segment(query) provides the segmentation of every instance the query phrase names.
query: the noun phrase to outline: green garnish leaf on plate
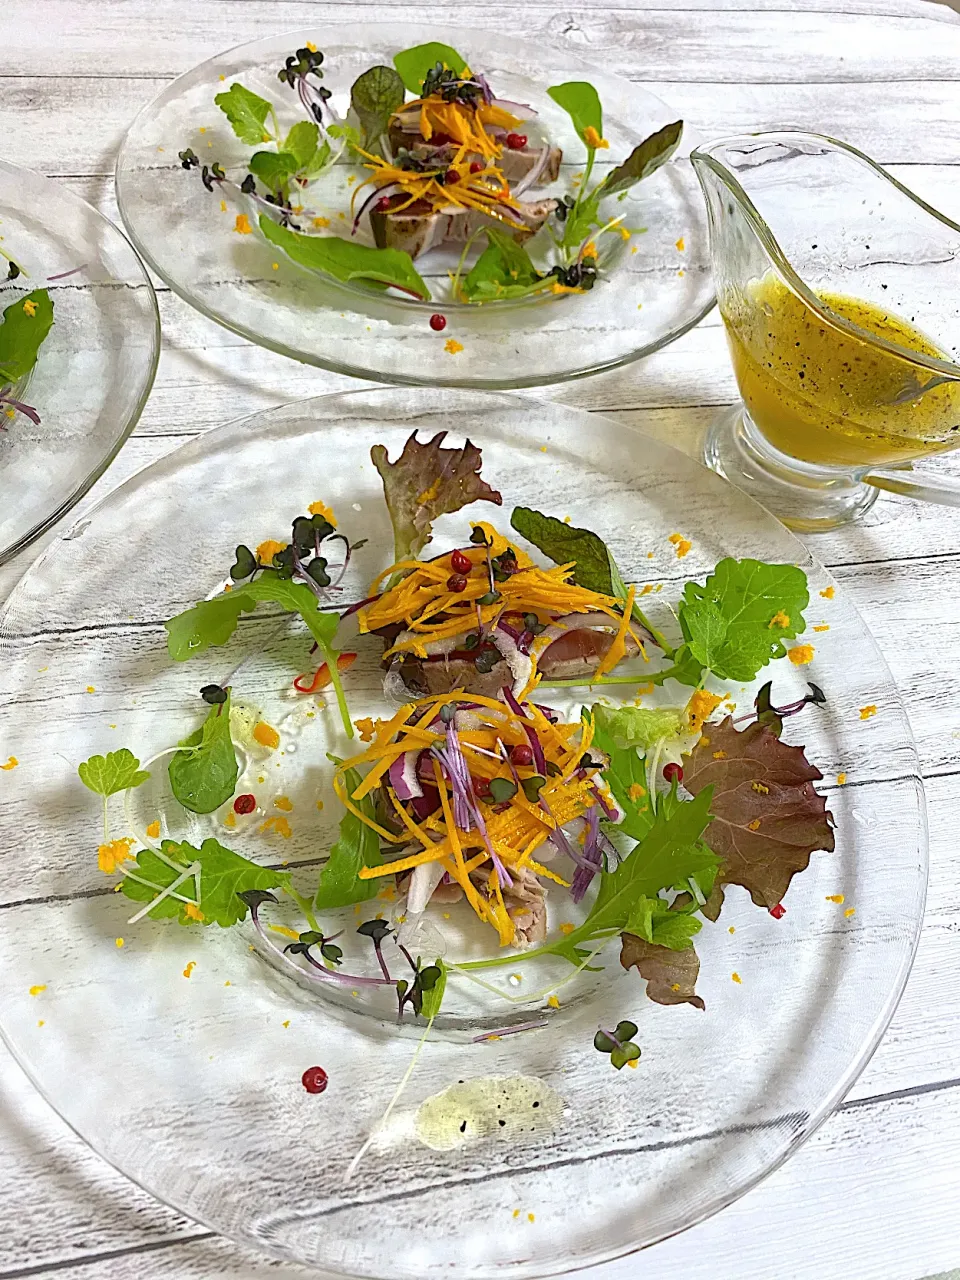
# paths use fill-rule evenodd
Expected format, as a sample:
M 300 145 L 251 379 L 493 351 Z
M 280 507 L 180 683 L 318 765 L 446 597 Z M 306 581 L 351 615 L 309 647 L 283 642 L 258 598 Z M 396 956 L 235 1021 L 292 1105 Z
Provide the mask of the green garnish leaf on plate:
M 541 276 L 525 248 L 496 227 L 485 227 L 484 232 L 488 240 L 488 245 L 464 279 L 460 282 L 459 291 L 463 299 L 470 302 L 479 302 L 527 295 L 549 284 L 555 277 Z
M 54 306 L 47 289 L 38 289 L 25 296 L 19 297 L 5 308 L 0 326 L 0 387 L 17 382 L 34 368 L 40 349 L 54 322 Z
M 439 63 L 458 75 L 462 75 L 467 69 L 467 63 L 459 53 L 449 46 L 438 42 L 430 42 L 396 53 L 393 59 L 394 65 L 402 80 L 404 85 L 415 97 L 419 97 L 426 77 Z
M 695 990 L 700 966 L 699 958 L 693 945 L 677 950 L 661 946 L 626 932 L 621 937 L 620 962 L 624 969 L 636 968 L 641 977 L 647 980 L 647 996 L 656 1003 L 663 1005 L 690 1004 L 703 1011 L 705 1003 Z
M 603 138 L 603 112 L 599 96 L 595 87 L 588 82 L 573 81 L 550 87 L 547 91 L 548 95 L 568 113 L 579 137 L 589 148 L 594 149 Z
M 358 873 L 361 868 L 381 865 L 379 838 L 374 830 L 349 810 L 345 810 L 340 822 L 338 838 L 330 850 L 329 856 L 321 871 L 314 906 L 318 912 L 333 910 L 376 897 L 381 883 L 376 879 L 361 879 Z M 362 780 L 358 770 L 352 769 L 345 772 L 344 781 L 348 794 L 356 790 Z M 367 795 L 353 803 L 372 820 L 376 820 L 372 796 Z M 342 763 L 334 757 L 330 757 L 337 764 Z
M 179 744 L 183 749 L 173 756 L 167 768 L 174 796 L 185 809 L 202 814 L 213 812 L 233 795 L 239 773 L 239 767 L 230 730 L 230 692 L 228 689 L 226 701 L 211 706 L 203 725 Z
M 662 898 L 643 895 L 637 900 L 627 918 L 624 931 L 653 944 L 673 950 L 684 950 L 692 945 L 692 939 L 702 929 L 702 922 L 690 914 L 672 910 L 670 905 Z
M 621 749 L 634 748 L 645 751 L 654 746 L 661 740 L 678 736 L 683 732 L 683 712 L 680 708 L 661 707 L 651 708 L 628 705 L 613 707 L 598 702 L 592 709 L 596 725 Z
M 330 153 L 329 143 L 325 140 L 321 145 L 319 141 L 319 127 L 311 121 L 301 121 L 293 125 L 283 142 L 281 150 L 295 158 L 297 171 L 302 177 L 311 177 L 326 165 Z
M 380 138 L 386 133 L 390 118 L 404 102 L 405 94 L 404 81 L 395 69 L 381 65 L 375 65 L 360 75 L 355 81 L 351 89 L 351 105 L 359 121 L 363 134 L 362 145 L 368 150 L 379 145 Z
M 78 773 L 85 786 L 96 794 L 107 797 L 128 789 L 137 787 L 150 777 L 150 772 L 140 769 L 140 761 L 129 749 L 124 748 L 102 755 L 95 755 L 78 765 Z
M 268 132 L 266 128 L 266 120 L 272 109 L 271 103 L 251 91 L 238 82 L 233 82 L 228 89 L 216 95 L 214 101 L 227 117 L 237 137 L 243 142 L 250 145 L 256 145 L 268 140 Z
M 292 153 L 285 151 L 276 152 L 262 150 L 254 153 L 248 161 L 249 171 L 273 192 L 280 190 L 297 171 L 299 166 L 296 158 Z
M 670 159 L 679 144 L 683 129 L 683 121 L 677 121 L 665 126 L 637 145 L 625 161 L 609 173 L 596 190 L 601 199 L 625 191 L 652 174 Z
M 161 845 L 162 857 L 152 850 L 141 850 L 136 856 L 136 870 L 132 866 L 121 882 L 123 894 L 135 902 L 147 903 L 181 880 L 174 892 L 180 896 L 165 895 L 147 914 L 152 919 L 179 918 L 181 924 L 216 924 L 226 928 L 241 922 L 247 915 L 248 905 L 237 895 L 252 891 L 265 891 L 289 885 L 289 873 L 261 866 L 231 851 L 214 838 L 208 838 L 197 848 L 188 843 L 164 840 Z M 184 872 L 196 865 L 196 872 L 185 877 Z M 199 896 L 196 890 L 199 876 Z
M 363 280 L 379 288 L 393 287 L 422 300 L 428 300 L 431 296 L 427 286 L 414 267 L 410 255 L 403 250 L 375 248 L 332 235 L 306 235 L 282 227 L 266 214 L 260 214 L 259 226 L 264 237 L 300 265 L 313 270 L 323 271 L 341 281 Z

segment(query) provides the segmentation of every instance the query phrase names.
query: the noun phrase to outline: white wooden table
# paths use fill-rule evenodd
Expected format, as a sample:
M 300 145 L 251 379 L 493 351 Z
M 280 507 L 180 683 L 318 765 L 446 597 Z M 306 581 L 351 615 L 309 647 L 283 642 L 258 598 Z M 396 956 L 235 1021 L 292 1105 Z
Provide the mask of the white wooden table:
M 172 77 L 225 46 L 323 20 L 395 16 L 524 33 L 548 32 L 614 71 L 647 84 L 708 138 L 752 128 L 801 127 L 852 141 L 939 208 L 960 221 L 960 16 L 924 0 L 657 0 L 645 9 L 630 0 L 582 0 L 567 7 L 463 0 L 456 8 L 390 0 L 339 6 L 310 0 L 0 0 L 0 154 L 62 180 L 116 220 L 112 162 L 131 117 Z M 960 851 L 955 834 L 960 820 L 960 713 L 956 676 L 960 648 L 960 522 L 954 512 L 883 496 L 862 526 L 812 540 L 813 548 L 849 590 L 884 649 L 909 708 L 928 784 L 932 867 L 926 924 L 914 972 L 891 1030 L 845 1104 L 789 1164 L 723 1214 L 646 1254 L 590 1273 L 601 1280 L 670 1275 L 690 1280 L 831 1280 L 916 1280 L 960 1265 L 957 1207 L 960 1196 Z M 178 1280 L 300 1276 L 297 1270 L 268 1266 L 155 1202 L 94 1156 L 42 1101 L 4 1051 L 0 1051 L 0 1280 L 31 1276 L 77 1280 L 174 1277 Z M 292 399 L 357 385 L 250 346 L 201 318 L 163 288 L 159 291 L 165 346 L 154 391 L 136 433 L 87 503 L 178 444 L 229 419 Z M 715 407 L 735 400 L 735 386 L 715 314 L 685 338 L 642 364 L 563 388 L 558 399 L 605 412 L 694 452 Z M 0 593 L 6 594 L 37 548 L 0 571 Z

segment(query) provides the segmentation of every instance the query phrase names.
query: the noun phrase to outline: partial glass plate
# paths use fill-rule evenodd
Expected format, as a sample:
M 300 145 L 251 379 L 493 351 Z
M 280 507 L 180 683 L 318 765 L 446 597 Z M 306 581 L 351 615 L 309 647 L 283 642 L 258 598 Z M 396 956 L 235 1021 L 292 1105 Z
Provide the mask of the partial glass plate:
M 907 979 L 921 922 L 927 871 L 923 790 L 904 708 L 875 644 L 855 609 L 801 544 L 751 499 L 685 456 L 605 418 L 526 396 L 378 388 L 293 404 L 220 428 L 163 459 L 121 486 L 45 552 L 15 590 L 0 619 L 0 686 L 5 706 L 5 748 L 19 760 L 0 780 L 0 1032 L 49 1102 L 105 1158 L 167 1203 L 241 1243 L 331 1274 L 401 1280 L 546 1276 L 613 1258 L 655 1243 L 728 1204 L 791 1154 L 840 1101 L 877 1046 Z M 697 936 L 705 1010 L 654 1006 L 611 948 L 599 957 L 604 970 L 571 981 L 554 1009 L 534 993 L 555 976 L 547 959 L 493 972 L 492 983 L 524 1006 L 452 978 L 443 1010 L 386 1130 L 351 1175 L 351 1164 L 410 1064 L 420 1033 L 361 995 L 309 990 L 266 961 L 250 924 L 228 931 L 140 920 L 98 871 L 99 806 L 75 775 L 78 761 L 127 745 L 145 761 L 194 727 L 200 685 L 227 679 L 280 730 L 280 750 L 247 766 L 261 808 L 253 825 L 227 833 L 220 818 L 175 817 L 159 761 L 128 814 L 134 830 L 157 817 L 194 841 L 213 833 L 246 855 L 286 865 L 307 891 L 337 826 L 326 751 L 346 752 L 329 693 L 303 699 L 291 689 L 291 674 L 311 667 L 305 635 L 269 616 L 244 622 L 230 648 L 181 665 L 169 662 L 162 621 L 220 586 L 237 542 L 284 535 L 291 516 L 318 499 L 331 504 L 350 538 L 366 538 L 344 583 L 346 600 L 390 561 L 391 535 L 369 446 L 382 441 L 394 457 L 411 431 L 444 431 L 482 446 L 484 476 L 504 492 L 503 526 L 514 503 L 534 505 L 605 534 L 626 578 L 653 587 L 644 603 L 664 622 L 684 580 L 703 577 L 723 555 L 797 562 L 810 577 L 814 662 L 773 672 L 778 702 L 817 681 L 829 702 L 787 723 L 786 739 L 805 743 L 837 821 L 837 853 L 817 853 L 789 890 L 786 917 L 777 921 L 733 887 L 719 922 Z M 422 1104 L 451 1085 L 492 1077 L 490 1108 L 447 1113 L 447 1150 L 428 1146 Z M 385 713 L 377 644 L 358 638 L 359 659 L 346 677 L 353 716 Z M 624 1018 L 639 1023 L 640 1066 L 617 1073 L 591 1045 L 596 1028 Z M 544 1028 L 495 1040 L 472 1038 L 514 1021 L 546 1018 Z M 308 1095 L 299 1079 L 314 1064 L 329 1073 L 326 1093 Z M 462 515 L 437 525 L 438 549 L 462 537 Z M 355 912 L 345 911 L 344 957 L 356 960 Z M 291 835 L 261 831 L 268 816 L 287 818 Z M 680 530 L 693 545 L 682 562 L 668 536 Z M 731 692 L 746 711 L 753 689 Z
M 697 138 L 687 127 L 676 158 L 611 206 L 627 228 L 643 228 L 626 243 L 608 234 L 609 273 L 586 295 L 543 296 L 537 302 L 450 305 L 372 293 L 359 285 L 343 285 L 296 265 L 257 234 L 235 234 L 236 216 L 243 212 L 255 226 L 257 209 L 244 198 L 221 190 L 205 193 L 197 172 L 181 169 L 177 152 L 190 147 L 204 164 L 218 159 L 238 181 L 254 148 L 240 143 L 213 99 L 235 80 L 275 103 L 282 131 L 305 117 L 296 94 L 276 79 L 287 55 L 310 42 L 325 52 L 323 84 L 333 90 L 333 105 L 345 115 L 351 85 L 359 73 L 418 43 L 441 40 L 485 72 L 499 95 L 537 107 L 536 134 L 562 145 L 564 160 L 560 182 L 536 195 L 574 190 L 573 175 L 582 169 L 586 153 L 567 116 L 546 94 L 546 87 L 569 80 L 589 80 L 600 94 L 609 149 L 598 152 L 597 176 L 621 161 L 644 138 L 680 115 L 640 86 L 589 65 L 570 50 L 477 31 L 367 22 L 361 26 L 322 25 L 246 44 L 216 56 L 176 80 L 133 121 L 117 161 L 118 203 L 128 232 L 149 265 L 185 300 L 212 319 L 258 344 L 331 371 L 399 384 L 513 388 L 560 382 L 623 365 L 662 348 L 696 324 L 713 306 L 705 211 L 688 155 Z M 368 170 L 345 163 L 337 165 L 309 195 L 312 213 L 327 217 L 334 230 L 348 235 L 350 196 Z M 459 255 L 437 250 L 416 262 L 434 292 L 444 293 Z M 430 329 L 429 318 L 440 309 L 448 321 L 441 333 Z M 535 259 L 549 241 L 543 230 L 528 246 Z
M 20 412 L 0 418 L 4 430 L 0 432 L 0 563 L 10 559 L 64 515 L 102 475 L 136 425 L 152 386 L 159 356 L 159 317 L 153 287 L 137 254 L 123 234 L 100 213 L 59 183 L 0 159 L 0 234 L 4 250 L 25 270 L 23 275 L 0 286 L 0 311 L 38 287 L 49 289 L 54 305 L 54 325 L 40 349 L 38 362 L 18 396 L 40 415 L 39 425 Z M 0 280 L 6 277 L 9 263 L 0 260 Z

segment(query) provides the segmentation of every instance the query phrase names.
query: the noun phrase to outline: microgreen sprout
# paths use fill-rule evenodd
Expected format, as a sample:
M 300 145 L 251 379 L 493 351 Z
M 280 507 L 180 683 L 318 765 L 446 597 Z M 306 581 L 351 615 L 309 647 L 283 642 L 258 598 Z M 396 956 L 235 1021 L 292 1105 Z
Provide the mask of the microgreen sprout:
M 610 1056 L 611 1065 L 619 1071 L 630 1062 L 638 1060 L 641 1055 L 641 1049 L 631 1038 L 637 1034 L 637 1024 L 624 1020 L 619 1023 L 613 1031 L 598 1030 L 593 1041 L 594 1047 L 599 1051 Z

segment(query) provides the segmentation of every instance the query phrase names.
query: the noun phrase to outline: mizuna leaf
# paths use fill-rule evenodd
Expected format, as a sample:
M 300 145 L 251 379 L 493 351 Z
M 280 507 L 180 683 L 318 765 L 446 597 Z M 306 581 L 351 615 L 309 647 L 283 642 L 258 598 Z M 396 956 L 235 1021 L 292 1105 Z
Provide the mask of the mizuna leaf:
M 695 991 L 700 965 L 699 959 L 693 945 L 678 951 L 655 945 L 628 933 L 622 933 L 620 962 L 624 969 L 636 967 L 641 977 L 647 979 L 647 996 L 660 1005 L 690 1004 L 703 1011 L 705 1004 Z
M 371 450 L 371 458 L 383 481 L 385 499 L 394 529 L 395 559 L 399 561 L 418 554 L 430 539 L 433 521 L 441 515 L 454 513 L 474 502 L 480 500 L 502 505 L 502 496 L 480 478 L 481 451 L 468 440 L 459 448 L 443 448 L 447 432 L 438 432 L 427 444 L 418 442 L 415 432 L 410 435 L 399 458 L 391 464 L 385 446 L 377 444 Z
M 739 884 L 748 890 L 755 904 L 770 909 L 782 900 L 794 875 L 807 868 L 813 850 L 834 851 L 833 820 L 824 800 L 811 785 L 823 777 L 819 770 L 808 762 L 802 747 L 786 745 L 768 725 L 755 723 L 738 733 L 730 717 L 709 728 L 709 740 L 701 738 L 684 769 L 684 786 L 695 795 L 710 785 L 714 790 L 710 808 L 713 819 L 703 839 L 723 861 L 717 884 Z
M 322 868 L 314 905 L 318 912 L 333 910 L 376 897 L 380 886 L 377 879 L 361 880 L 358 873 L 361 868 L 380 865 L 379 840 L 375 832 L 351 812 L 346 811 L 340 821 L 339 836 L 330 851 L 328 860 Z M 344 779 L 348 794 L 359 786 L 362 777 L 352 769 L 345 772 Z M 369 795 L 354 803 L 370 818 L 374 818 L 374 805 Z
M 171 787 L 176 798 L 183 807 L 193 812 L 203 814 L 212 812 L 233 795 L 239 771 L 239 766 L 230 731 L 230 699 L 229 690 L 226 702 L 212 704 L 203 726 L 179 744 L 183 749 L 171 758 L 168 768 Z
M 228 849 L 213 838 L 207 838 L 198 849 L 188 843 L 164 840 L 161 847 L 169 862 L 148 849 L 137 853 L 135 876 L 125 876 L 121 883 L 124 895 L 137 902 L 149 902 L 179 878 L 180 873 L 170 862 L 186 868 L 195 862 L 199 862 L 199 902 L 196 897 L 195 880 L 192 876 L 182 882 L 176 892 L 189 903 L 167 896 L 147 913 L 151 919 L 179 917 L 181 924 L 195 922 L 230 927 L 246 918 L 248 906 L 238 895 L 253 890 L 268 890 L 289 884 L 289 873 L 259 866 Z

